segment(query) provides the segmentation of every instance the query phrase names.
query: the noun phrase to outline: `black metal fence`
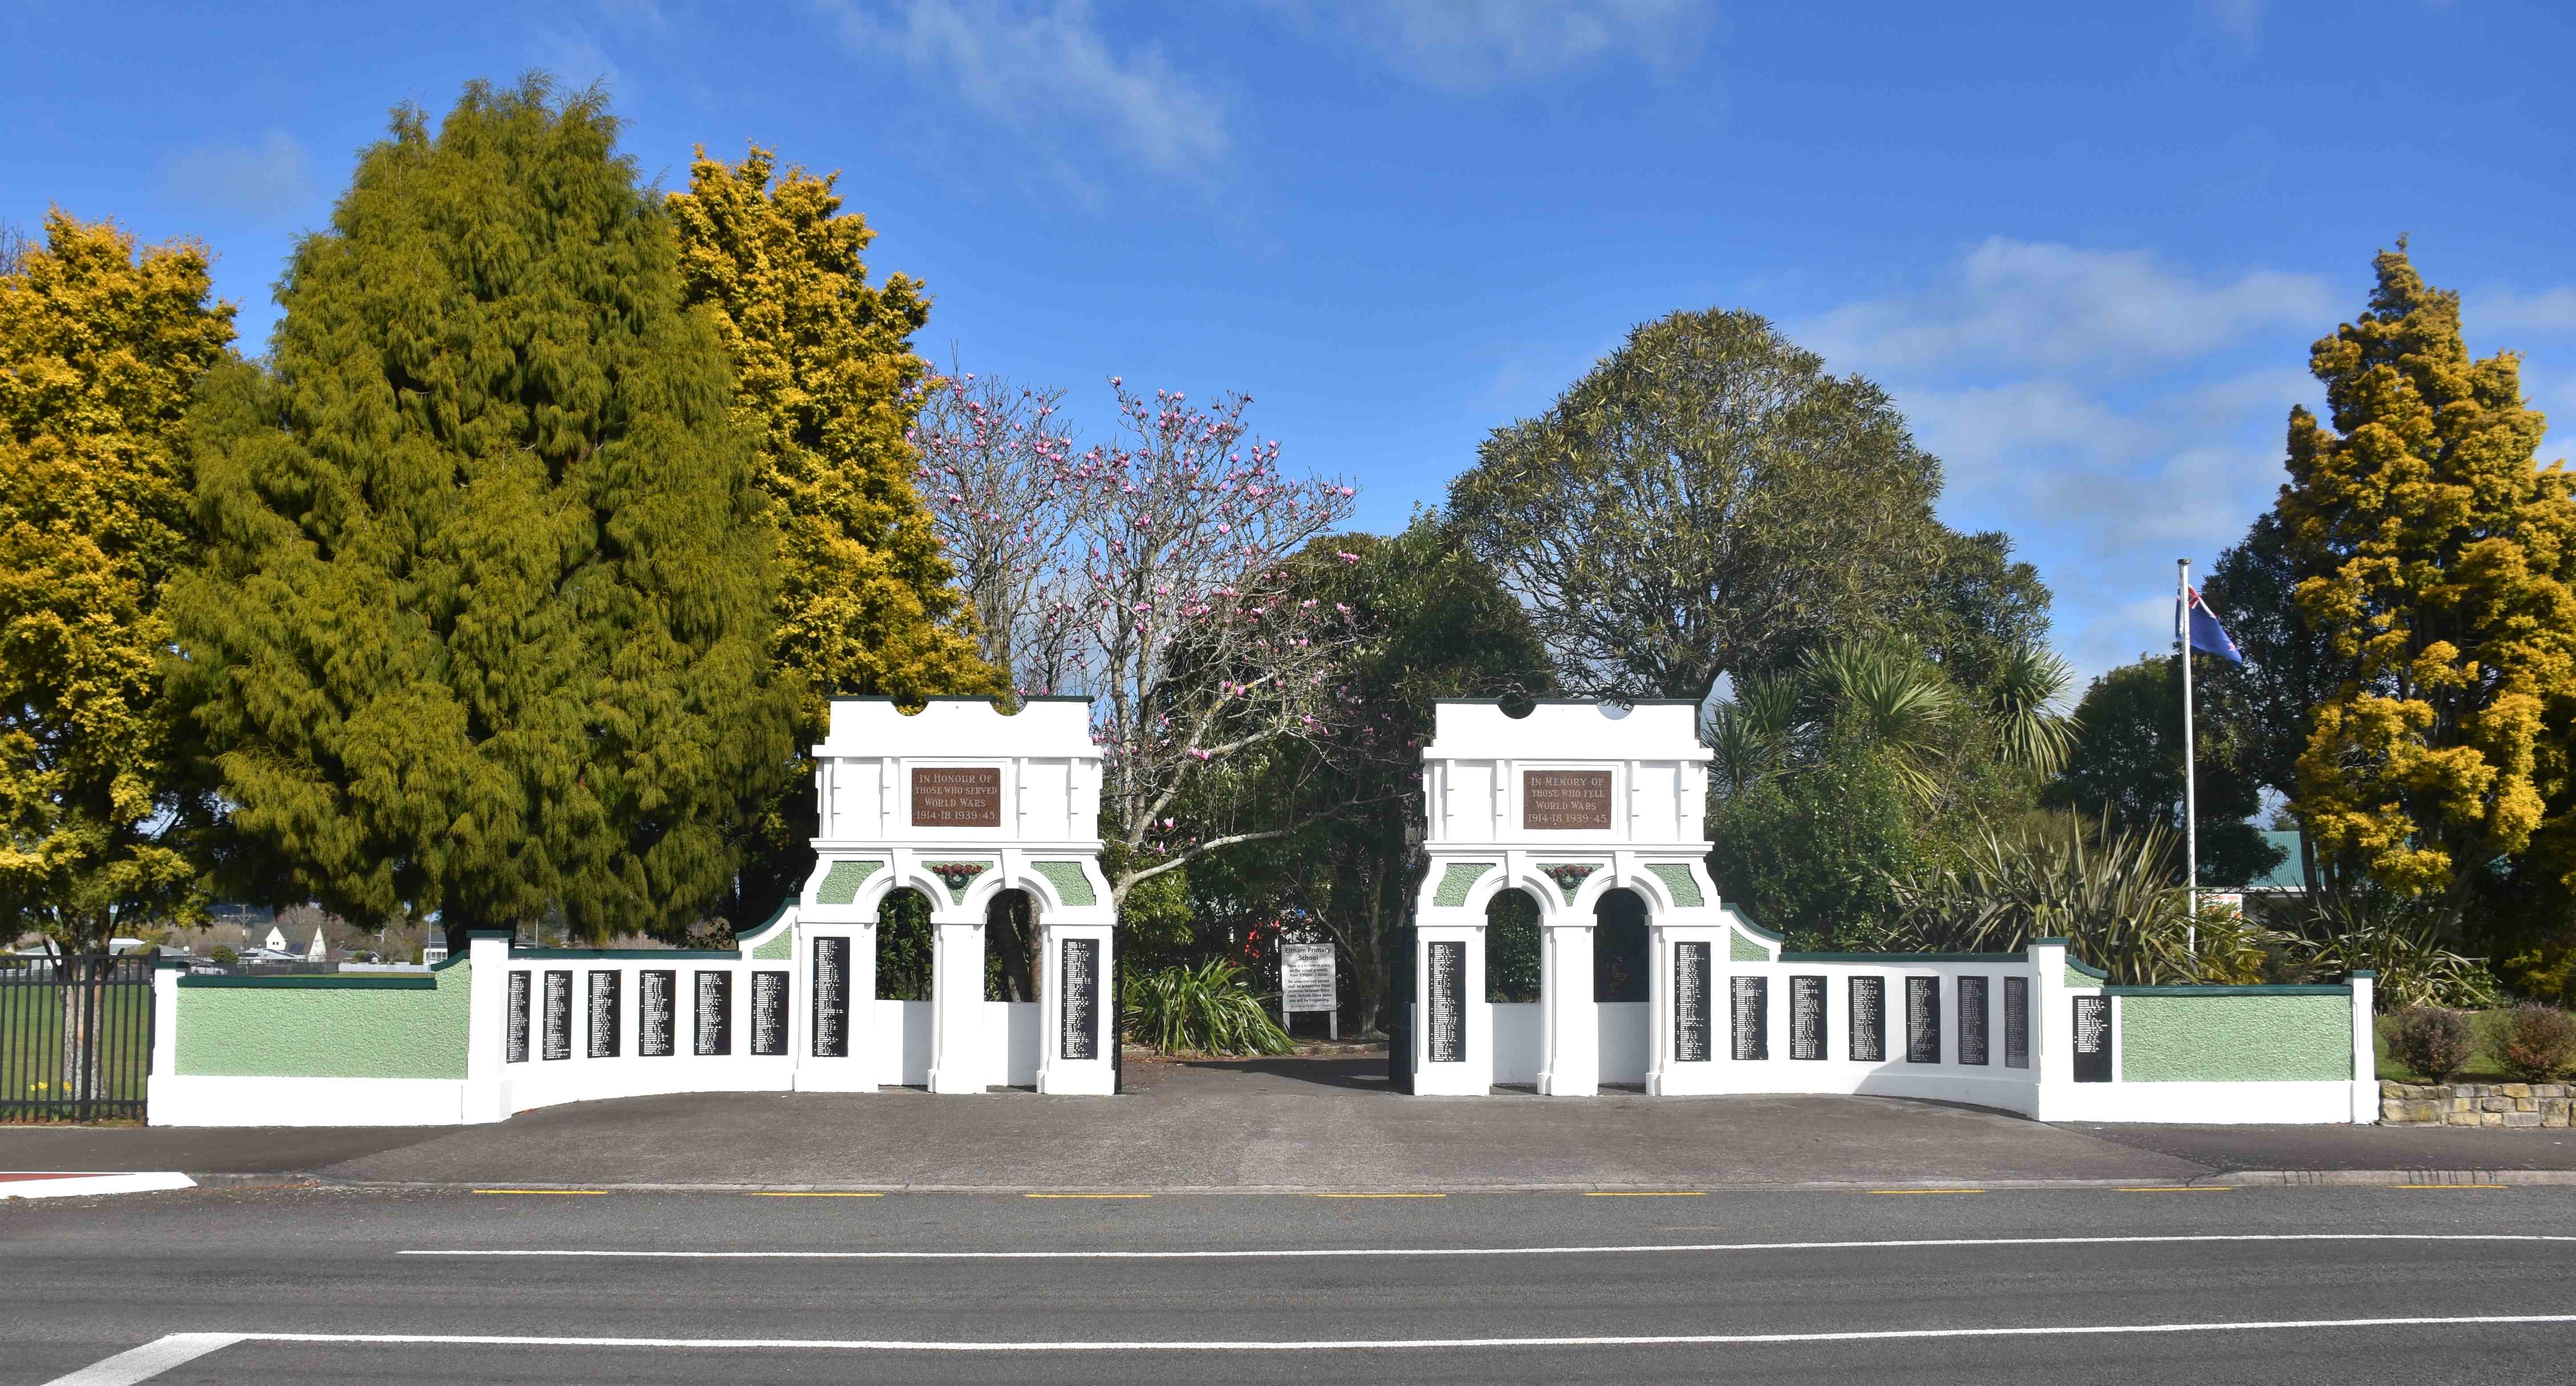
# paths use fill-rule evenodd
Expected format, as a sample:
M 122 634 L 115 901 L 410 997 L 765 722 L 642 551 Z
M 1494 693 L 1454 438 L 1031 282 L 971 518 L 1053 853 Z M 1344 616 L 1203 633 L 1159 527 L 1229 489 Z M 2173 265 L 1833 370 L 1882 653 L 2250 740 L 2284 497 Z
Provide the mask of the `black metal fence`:
M 149 955 L 0 956 L 0 1121 L 86 1121 L 144 1117 L 152 1041 L 154 959 Z

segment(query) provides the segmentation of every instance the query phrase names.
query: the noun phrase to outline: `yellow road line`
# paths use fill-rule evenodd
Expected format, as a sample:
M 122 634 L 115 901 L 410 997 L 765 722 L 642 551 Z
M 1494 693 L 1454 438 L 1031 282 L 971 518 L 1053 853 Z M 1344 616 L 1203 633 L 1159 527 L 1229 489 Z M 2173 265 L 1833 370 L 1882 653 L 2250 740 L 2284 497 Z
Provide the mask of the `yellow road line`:
M 1342 1199 L 1441 1199 L 1449 1195 L 1438 1192 L 1387 1192 L 1383 1193 L 1322 1193 L 1314 1195 L 1321 1198 Z
M 1984 1194 L 1987 1190 L 1968 1188 L 1956 1189 L 1884 1189 L 1866 1191 L 1874 1195 L 1923 1195 L 1946 1194 Z
M 2500 1189 L 2508 1186 L 2502 1184 L 2482 1183 L 2461 1183 L 2457 1184 L 2404 1184 L 2393 1186 L 2402 1189 L 2429 1190 L 2456 1189 Z
M 1688 1197 L 1705 1196 L 1705 1191 L 1587 1191 L 1583 1196 L 1590 1197 Z
M 751 1191 L 746 1196 L 788 1198 L 879 1198 L 885 1196 L 880 1192 L 795 1191 Z
M 594 1189 L 525 1189 L 486 1188 L 472 1190 L 474 1194 L 491 1195 L 581 1196 L 604 1196 L 610 1191 Z
M 2233 1190 L 2227 1186 L 2148 1186 L 2140 1187 L 2119 1188 L 2117 1192 L 2130 1193 L 2209 1192 L 2228 1192 Z
M 1031 1192 L 1023 1194 L 1024 1198 L 1039 1199 L 1146 1199 L 1153 1196 L 1147 1193 L 1053 1193 Z

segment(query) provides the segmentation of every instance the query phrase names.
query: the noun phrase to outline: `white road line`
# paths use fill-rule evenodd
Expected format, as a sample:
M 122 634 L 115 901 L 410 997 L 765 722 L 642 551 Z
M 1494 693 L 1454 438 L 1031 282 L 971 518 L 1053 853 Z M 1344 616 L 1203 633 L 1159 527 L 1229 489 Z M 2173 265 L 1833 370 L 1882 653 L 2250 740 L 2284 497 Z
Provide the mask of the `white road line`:
M 609 1349 L 770 1350 L 1011 1354 L 1149 1352 L 1304 1352 L 1403 1349 L 1611 1348 L 1722 1345 L 1782 1345 L 1911 1340 L 2245 1332 L 2369 1328 L 2576 1324 L 2576 1314 L 2548 1315 L 2415 1316 L 2332 1319 L 1874 1330 L 1809 1333 L 1565 1336 L 1540 1337 L 1309 1340 L 1105 1341 L 1001 1341 L 726 1338 L 665 1338 L 497 1335 L 258 1333 L 180 1336 L 221 1338 L 214 1347 L 237 1341 L 312 1344 L 605 1348 Z M 140 1381 L 144 1377 L 122 1376 L 97 1381 Z M 62 1378 L 90 1386 L 91 1377 Z
M 2576 1243 L 2576 1235 L 2528 1234 L 2311 1234 L 2239 1234 L 2141 1235 L 1567 1246 L 1563 1247 L 1321 1249 L 956 1251 L 862 1250 L 804 1251 L 779 1250 L 587 1249 L 401 1249 L 396 1255 L 429 1257 L 729 1260 L 1200 1260 L 1383 1257 L 1467 1257 L 1928 1248 L 2292 1242 Z
M 58 1378 L 45 1386 L 133 1386 L 214 1351 L 241 1341 L 245 1335 L 226 1333 L 185 1333 L 168 1335 Z

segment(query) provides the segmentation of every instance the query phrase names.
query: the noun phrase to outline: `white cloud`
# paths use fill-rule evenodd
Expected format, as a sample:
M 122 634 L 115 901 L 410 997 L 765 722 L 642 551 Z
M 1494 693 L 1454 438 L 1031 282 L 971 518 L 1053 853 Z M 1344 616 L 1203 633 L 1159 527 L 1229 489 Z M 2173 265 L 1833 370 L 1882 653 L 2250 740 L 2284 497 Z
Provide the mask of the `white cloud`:
M 2061 244 L 2024 242 L 1997 236 L 1971 250 L 1947 283 L 1923 295 L 1848 305 L 1801 326 L 1794 336 L 1842 368 L 1891 373 L 2005 367 L 2057 370 L 2106 366 L 2134 368 L 2172 363 L 2241 340 L 2250 332 L 2275 325 L 2331 323 L 2333 298 L 2326 283 L 2316 276 L 2257 270 L 2226 279 L 2195 277 L 2166 265 L 2150 252 L 2090 250 Z
M 2514 335 L 2576 336 L 2576 287 L 2561 286 L 2528 295 L 2504 288 L 2462 296 L 2463 331 L 2473 339 Z M 2473 340 L 2471 346 L 2479 351 L 2496 349 Z
M 1432 86 L 1453 91 L 1477 90 L 1510 83 L 1546 79 L 1608 63 L 1626 63 L 1666 75 L 1697 55 L 1707 40 L 1712 18 L 1708 6 L 1695 0 L 1392 0 L 1368 9 L 1339 9 L 1344 36 L 1373 50 L 1382 61 Z
M 2203 9 L 2215 27 L 2240 48 L 2250 51 L 2258 45 L 2263 18 L 2267 5 L 2266 0 L 2204 0 Z
M 255 143 L 217 143 L 198 146 L 171 156 L 164 165 L 165 184 L 176 199 L 216 211 L 261 219 L 300 207 L 311 191 L 311 159 L 299 142 L 283 131 L 269 130 Z
M 1215 94 L 1179 72 L 1151 45 L 1116 46 L 1100 29 L 1086 0 L 1023 3 L 1019 0 L 895 0 L 882 4 L 832 4 L 843 43 L 858 55 L 897 57 L 925 82 L 947 91 L 984 122 L 1003 128 L 1050 163 L 1064 181 L 1086 191 L 1096 184 L 1083 153 L 1091 144 L 1107 142 L 1158 175 L 1200 180 L 1213 174 L 1230 145 L 1224 105 Z

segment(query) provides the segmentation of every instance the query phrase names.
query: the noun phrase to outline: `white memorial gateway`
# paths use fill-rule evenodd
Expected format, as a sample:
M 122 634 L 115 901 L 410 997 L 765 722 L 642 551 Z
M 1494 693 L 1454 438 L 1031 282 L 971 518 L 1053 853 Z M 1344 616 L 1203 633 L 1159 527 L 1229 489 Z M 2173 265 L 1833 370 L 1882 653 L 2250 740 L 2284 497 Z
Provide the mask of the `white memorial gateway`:
M 1033 1084 L 1041 1093 L 1114 1093 L 1117 1036 L 1110 892 L 1098 865 L 1099 752 L 1089 735 L 1087 699 L 1038 699 L 1009 716 L 982 699 L 935 700 L 908 716 L 888 700 L 835 700 L 827 740 L 814 750 L 820 811 L 817 862 L 798 907 L 797 945 L 812 981 L 816 1034 L 798 1073 L 798 1088 L 859 1089 L 907 1083 L 945 1094 Z M 917 890 L 930 900 L 934 939 L 929 1001 L 875 1000 L 879 904 L 899 887 Z M 1038 924 L 1038 1002 L 986 1001 L 984 926 L 997 895 L 1026 891 Z M 820 1034 L 837 992 L 848 1018 L 837 1037 Z
M 1542 1095 L 1591 1095 L 1605 1082 L 1636 1082 L 1657 1095 L 1718 1091 L 1722 1081 L 1709 1058 L 1713 993 L 1729 956 L 1776 957 L 1776 940 L 1752 932 L 1719 906 L 1704 864 L 1711 845 L 1702 828 L 1709 752 L 1697 740 L 1695 703 L 1641 702 L 1626 708 L 1574 701 L 1543 701 L 1516 719 L 1497 702 L 1441 702 L 1435 709 L 1435 740 L 1423 750 L 1429 868 L 1419 895 L 1411 1041 L 1416 1094 L 1485 1094 L 1497 1083 L 1532 1083 Z M 1515 1004 L 1487 1002 L 1487 909 L 1499 893 L 1516 888 L 1537 902 L 1541 937 L 1541 1001 Z M 1610 960 L 1617 977 L 1595 976 L 1604 929 L 1622 934 Z

